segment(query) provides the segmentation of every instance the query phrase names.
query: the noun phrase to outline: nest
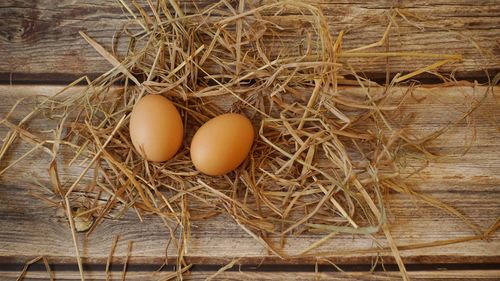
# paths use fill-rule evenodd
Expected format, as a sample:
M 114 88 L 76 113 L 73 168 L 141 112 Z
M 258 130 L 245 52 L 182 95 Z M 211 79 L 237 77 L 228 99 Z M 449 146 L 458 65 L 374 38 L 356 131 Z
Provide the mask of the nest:
M 371 236 L 379 232 L 384 233 L 401 271 L 406 277 L 405 268 L 387 225 L 385 195 L 390 192 L 406 193 L 458 216 L 479 233 L 475 225 L 453 208 L 432 198 L 414 192 L 405 182 L 402 163 L 408 153 L 429 159 L 435 156 L 426 149 L 426 144 L 441 134 L 445 128 L 420 138 L 395 125 L 399 107 L 413 90 L 411 79 L 422 73 L 432 73 L 440 66 L 460 60 L 460 55 L 422 53 L 368 52 L 372 47 L 383 46 L 396 17 L 406 17 L 398 10 L 388 12 L 389 25 L 380 42 L 349 50 L 342 49 L 343 31 L 333 38 L 321 10 L 314 6 L 296 1 L 282 1 L 256 7 L 241 1 L 237 11 L 223 0 L 187 15 L 174 1 L 160 1 L 145 7 L 120 1 L 131 20 L 115 38 L 128 47 L 119 53 L 114 45 L 108 50 L 83 33 L 84 39 L 114 67 L 93 81 L 84 76 L 67 87 L 83 83 L 87 86 L 77 94 L 66 95 L 66 90 L 40 101 L 34 111 L 16 125 L 2 119 L 11 129 L 2 148 L 2 156 L 16 137 L 33 144 L 33 149 L 12 164 L 16 163 L 36 149 L 46 151 L 52 160 L 49 170 L 55 202 L 67 212 L 80 269 L 82 265 L 76 231 L 87 231 L 87 236 L 107 218 L 118 218 L 127 211 L 133 211 L 140 217 L 153 215 L 161 218 L 170 232 L 172 244 L 177 250 L 177 275 L 179 279 L 189 266 L 183 259 L 189 246 L 191 221 L 205 220 L 223 213 L 227 214 L 246 232 L 276 256 L 286 258 L 316 255 L 322 244 L 342 233 Z M 189 159 L 189 144 L 194 131 L 211 118 L 227 112 L 239 112 L 251 118 L 258 134 L 249 157 L 238 169 L 224 176 L 212 177 L 198 173 Z M 187 130 L 182 148 L 173 159 L 163 163 L 154 163 L 144 160 L 131 144 L 128 125 L 131 109 L 143 95 L 162 95 L 174 102 L 180 112 Z M 389 57 L 436 58 L 436 63 L 422 69 L 388 78 L 382 85 L 359 75 L 350 62 L 354 59 L 384 59 Z M 324 234 L 322 238 L 290 255 L 285 245 L 287 237 L 307 232 Z M 59 123 L 51 138 L 25 129 L 30 120 L 42 114 Z M 57 165 L 76 165 L 83 164 L 80 175 L 70 183 L 61 181 Z M 289 14 L 302 25 L 299 30 L 281 26 L 277 19 L 284 14 Z M 64 146 L 72 151 L 72 159 L 63 163 L 57 158 Z M 392 89 L 404 83 L 406 91 L 394 96 Z M 286 36 L 302 34 L 302 39 L 291 42 Z M 94 195 L 81 200 L 81 192 Z M 90 183 L 82 184 L 85 177 Z

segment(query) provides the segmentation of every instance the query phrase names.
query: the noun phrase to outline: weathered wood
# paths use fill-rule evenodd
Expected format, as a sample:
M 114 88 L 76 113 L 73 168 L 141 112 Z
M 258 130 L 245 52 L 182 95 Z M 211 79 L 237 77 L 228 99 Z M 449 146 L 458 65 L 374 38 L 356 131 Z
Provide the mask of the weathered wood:
M 9 0 L 0 2 L 0 81 L 40 81 L 61 82 L 70 80 L 83 75 L 95 76 L 108 70 L 111 66 L 83 40 L 78 31 L 84 31 L 104 46 L 110 49 L 113 35 L 128 21 L 117 1 L 105 1 L 89 0 L 76 2 L 69 0 L 58 1 L 55 7 L 53 1 L 45 0 L 41 1 Z M 335 36 L 342 30 L 346 31 L 343 46 L 345 50 L 376 42 L 381 39 L 388 22 L 387 17 L 388 10 L 392 7 L 397 8 L 420 17 L 427 27 L 423 31 L 402 20 L 398 20 L 399 30 L 393 34 L 389 51 L 422 51 L 436 53 L 447 53 L 462 54 L 465 60 L 455 65 L 442 66 L 441 71 L 457 70 L 456 76 L 472 79 L 485 76 L 483 70 L 488 69 L 491 73 L 498 72 L 500 65 L 498 39 L 500 32 L 500 8 L 496 1 L 483 0 L 479 1 L 451 1 L 447 0 L 431 1 L 401 1 L 383 0 L 352 3 L 348 1 L 330 0 L 326 1 L 309 1 L 321 7 L 328 20 L 332 35 Z M 375 78 L 385 77 L 385 60 L 359 60 L 351 59 L 350 63 L 357 69 Z M 390 58 L 389 62 L 392 73 L 417 69 L 431 64 L 435 61 L 431 59 Z M 273 19 L 291 30 L 300 30 L 301 23 L 289 16 L 284 15 Z M 180 1 L 180 6 L 185 8 L 188 13 L 193 11 L 193 1 Z M 283 36 L 284 44 L 305 35 Z M 197 6 L 204 6 L 212 1 L 203 0 L 197 2 Z M 482 52 L 475 48 L 476 44 L 482 48 Z M 385 47 L 374 50 L 384 52 Z
M 371 274 L 364 272 L 321 272 L 317 273 L 311 272 L 244 272 L 227 271 L 217 275 L 215 280 L 250 280 L 248 281 L 285 280 L 297 281 L 316 280 L 336 281 L 349 280 L 357 281 L 366 280 L 383 280 L 390 281 L 401 280 L 399 273 L 395 272 L 377 273 Z M 441 271 L 410 271 L 409 276 L 414 280 L 437 281 L 453 280 L 462 281 L 490 281 L 497 280 L 500 275 L 500 270 L 443 270 Z M 158 273 L 147 271 L 130 271 L 126 273 L 126 280 L 131 281 L 138 281 L 159 280 L 171 276 L 171 273 L 162 272 Z M 56 280 L 61 281 L 80 280 L 80 274 L 76 271 L 57 271 L 55 274 Z M 215 271 L 193 271 L 185 277 L 185 280 L 205 280 L 216 273 Z M 39 271 L 28 272 L 24 281 L 28 281 L 47 280 L 47 273 Z M 86 276 L 90 279 L 95 281 L 106 280 L 105 272 L 99 271 L 94 272 L 88 272 Z M 14 280 L 18 277 L 19 272 L 11 271 L 0 271 L 3 281 Z M 110 276 L 114 278 L 113 280 L 118 280 L 122 277 L 122 272 L 113 271 Z
M 474 115 L 477 133 L 477 143 L 464 157 L 458 157 L 464 136 L 471 132 L 465 122 L 460 123 L 432 144 L 433 150 L 453 153 L 456 157 L 441 158 L 430 163 L 429 167 L 410 182 L 414 188 L 454 206 L 485 231 L 496 221 L 500 210 L 500 173 L 500 147 L 498 125 L 494 120 L 499 120 L 498 105 L 500 101 L 497 95 L 490 95 Z M 68 224 L 61 213 L 34 195 L 44 195 L 44 189 L 33 184 L 35 178 L 48 186 L 47 169 L 49 160 L 41 153 L 30 157 L 0 177 L 0 263 L 22 263 L 38 255 L 46 255 L 53 263 L 75 263 L 75 256 Z M 474 240 L 458 244 L 429 248 L 409 249 L 408 245 L 471 237 L 474 233 L 462 221 L 434 208 L 403 195 L 390 194 L 388 204 L 391 231 L 399 247 L 404 261 L 410 263 L 500 263 L 500 234 L 496 234 L 488 240 Z M 161 263 L 165 260 L 165 247 L 168 242 L 168 234 L 158 217 L 146 217 L 142 223 L 132 211 L 119 220 L 107 220 L 101 225 L 84 241 L 84 234 L 79 234 L 85 262 L 91 264 L 105 264 L 114 236 L 120 235 L 120 239 L 114 258 L 115 262 L 124 262 L 128 241 L 134 241 L 130 264 Z M 285 263 L 292 264 L 325 262 L 314 257 L 282 260 L 271 256 L 264 249 L 227 217 L 222 216 L 202 222 L 193 222 L 192 235 L 186 255 L 188 262 L 210 264 L 223 264 L 241 256 L 241 263 Z M 409 99 L 405 109 L 406 114 L 416 113 L 411 128 L 427 133 L 461 116 L 469 100 L 482 97 L 487 87 L 435 87 L 416 90 L 414 96 L 420 98 L 425 97 L 424 101 Z M 327 252 L 330 261 L 341 264 L 371 263 L 376 252 L 360 253 L 355 250 L 371 249 L 374 245 L 369 238 L 339 235 L 320 248 L 320 252 Z M 0 86 L 0 95 L 3 101 L 0 105 L 0 117 L 4 116 L 17 98 L 58 92 L 63 86 Z M 286 251 L 292 255 L 322 237 L 317 234 L 304 234 L 287 238 Z M 11 121 L 17 120 L 26 113 L 33 104 L 28 102 L 19 106 Z M 41 129 L 53 128 L 48 122 L 38 118 L 32 126 Z M 28 146 L 18 145 L 9 159 L 14 159 L 26 151 Z M 386 263 L 394 262 L 389 251 L 379 251 Z M 75 171 L 61 167 L 62 175 L 75 176 Z M 172 263 L 175 251 L 169 248 L 169 259 Z M 0 136 L 5 136 L 6 128 L 0 125 Z M 377 235 L 384 246 L 383 236 Z M 1 169 L 9 163 L 0 163 Z

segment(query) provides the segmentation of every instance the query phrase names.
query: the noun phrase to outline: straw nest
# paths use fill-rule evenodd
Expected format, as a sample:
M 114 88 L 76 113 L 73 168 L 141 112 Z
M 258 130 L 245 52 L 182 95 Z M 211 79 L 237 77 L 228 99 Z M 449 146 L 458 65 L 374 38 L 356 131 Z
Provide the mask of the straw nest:
M 284 258 L 312 255 L 327 241 L 340 233 L 367 235 L 383 232 L 387 238 L 392 252 L 403 274 L 405 269 L 387 226 L 384 194 L 391 192 L 407 193 L 460 217 L 474 229 L 476 227 L 452 207 L 410 190 L 401 174 L 403 159 L 408 153 L 419 154 L 426 160 L 434 156 L 426 150 L 426 143 L 439 135 L 445 128 L 423 138 L 417 138 L 394 124 L 393 119 L 413 87 L 407 81 L 424 72 L 432 72 L 443 64 L 461 60 L 459 55 L 369 52 L 370 48 L 384 45 L 388 32 L 382 34 L 380 42 L 352 50 L 342 50 L 343 32 L 334 38 L 320 9 L 297 1 L 283 1 L 255 7 L 242 0 L 237 9 L 222 1 L 187 15 L 174 1 L 160 1 L 144 6 L 120 1 L 131 22 L 114 38 L 128 46 L 125 51 L 117 52 L 114 46 L 103 47 L 85 34 L 80 35 L 114 67 L 93 81 L 83 77 L 68 87 L 85 82 L 86 88 L 77 95 L 65 95 L 65 91 L 41 101 L 36 109 L 11 130 L 2 149 L 2 155 L 14 138 L 20 137 L 48 153 L 53 158 L 49 170 L 53 191 L 69 219 L 79 263 L 81 269 L 80 249 L 76 239 L 76 231 L 91 231 L 108 218 L 117 218 L 126 211 L 135 211 L 138 216 L 159 215 L 168 228 L 178 255 L 178 278 L 188 266 L 184 261 L 190 235 L 190 222 L 226 213 L 245 231 L 275 255 Z M 207 120 L 225 112 L 239 112 L 251 118 L 258 133 L 250 156 L 238 169 L 224 176 L 212 177 L 197 173 L 189 159 L 189 145 L 193 132 Z M 128 122 L 131 110 L 140 97 L 151 94 L 163 95 L 174 102 L 181 113 L 187 131 L 182 148 L 174 158 L 164 163 L 146 162 L 133 147 L 128 134 Z M 383 86 L 363 77 L 349 64 L 350 59 L 386 57 L 435 57 L 436 63 L 423 69 L 390 78 Z M 37 133 L 24 130 L 22 126 L 43 113 L 59 123 L 51 139 L 38 137 Z M 324 237 L 291 255 L 284 246 L 287 236 L 307 232 L 323 233 Z M 70 183 L 61 181 L 57 166 L 78 163 L 85 163 L 80 175 Z M 287 12 L 302 24 L 299 30 L 280 25 L 275 19 Z M 74 155 L 70 162 L 60 163 L 58 156 L 62 147 L 69 147 Z M 407 92 L 395 97 L 390 96 L 390 88 L 406 83 Z M 81 190 L 97 195 L 82 202 L 74 193 Z M 389 11 L 389 30 L 396 17 L 403 16 L 400 10 Z M 303 35 L 300 40 L 283 42 L 283 37 L 299 33 Z M 90 175 L 92 184 L 82 185 L 81 180 Z M 345 85 L 359 87 L 355 92 Z

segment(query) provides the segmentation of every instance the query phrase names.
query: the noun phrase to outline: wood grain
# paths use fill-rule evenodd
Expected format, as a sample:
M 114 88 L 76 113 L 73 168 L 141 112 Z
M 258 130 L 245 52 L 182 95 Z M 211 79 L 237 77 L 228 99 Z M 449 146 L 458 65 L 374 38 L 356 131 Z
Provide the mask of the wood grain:
M 247 280 L 251 281 L 284 280 L 298 281 L 315 280 L 338 281 L 347 280 L 359 281 L 360 280 L 383 280 L 388 281 L 401 280 L 397 272 L 377 273 L 371 274 L 364 272 L 322 272 L 318 273 L 310 272 L 242 272 L 229 271 L 219 274 L 215 280 Z M 437 281 L 453 280 L 460 281 L 490 281 L 497 280 L 500 275 L 500 270 L 445 270 L 441 271 L 419 271 L 409 272 L 409 276 L 414 280 Z M 170 273 L 154 273 L 146 271 L 130 271 L 126 273 L 126 280 L 131 281 L 136 281 L 160 280 L 170 275 Z M 76 271 L 59 271 L 55 273 L 56 280 L 61 281 L 80 280 L 80 274 Z M 212 271 L 193 271 L 185 277 L 185 280 L 203 280 L 216 273 Z M 46 272 L 34 271 L 26 275 L 25 281 L 47 280 L 47 276 Z M 20 272 L 12 271 L 0 271 L 2 281 L 15 280 Z M 104 272 L 97 271 L 88 273 L 87 277 L 94 281 L 106 280 L 106 276 Z M 121 276 L 121 272 L 112 272 L 113 280 L 118 280 Z
M 476 123 L 477 137 L 475 145 L 465 156 L 459 157 L 464 141 L 464 136 L 471 133 L 465 122 L 459 123 L 431 145 L 433 150 L 450 153 L 455 157 L 444 157 L 430 163 L 428 168 L 410 181 L 412 187 L 452 205 L 485 230 L 495 223 L 500 213 L 500 148 L 498 124 L 500 99 L 497 86 L 494 95 L 489 95 L 473 117 Z M 75 260 L 71 237 L 67 222 L 57 209 L 34 196 L 47 194 L 42 187 L 35 185 L 35 179 L 48 187 L 47 170 L 49 159 L 42 154 L 36 154 L 14 167 L 0 178 L 0 263 L 22 263 L 36 256 L 45 255 L 51 262 L 73 264 Z M 473 240 L 459 244 L 429 248 L 411 249 L 409 245 L 470 237 L 475 234 L 462 221 L 426 204 L 400 194 L 389 194 L 388 201 L 390 225 L 391 231 L 400 249 L 404 261 L 408 263 L 500 263 L 500 237 L 498 233 L 487 240 Z M 114 260 L 121 263 L 125 259 L 128 240 L 134 242 L 130 264 L 161 264 L 165 259 L 165 249 L 169 236 L 158 217 L 146 217 L 142 223 L 132 211 L 119 220 L 107 220 L 86 239 L 83 233 L 79 235 L 85 262 L 91 264 L 105 264 L 114 236 L 120 236 Z M 268 263 L 283 264 L 326 263 L 316 257 L 283 260 L 269 255 L 264 249 L 227 217 L 221 216 L 203 222 L 193 221 L 191 238 L 186 257 L 189 262 L 207 264 L 223 264 L 241 256 L 240 262 L 250 264 Z M 486 92 L 486 87 L 464 87 L 423 88 L 416 90 L 414 97 L 426 98 L 420 101 L 410 99 L 405 106 L 404 113 L 415 115 L 410 127 L 417 132 L 427 133 L 461 116 L 472 98 L 479 99 Z M 377 253 L 387 263 L 394 262 L 389 251 L 359 253 L 354 250 L 372 249 L 374 242 L 364 237 L 338 235 L 318 250 L 327 254 L 330 261 L 341 264 L 364 264 L 372 262 Z M 63 86 L 43 86 L 0 86 L 0 95 L 4 102 L 0 104 L 0 118 L 5 115 L 17 98 L 58 92 Z M 323 236 L 316 234 L 305 234 L 288 238 L 285 248 L 289 254 L 296 253 Z M 19 120 L 34 104 L 27 101 L 18 108 L 11 121 Z M 52 126 L 48 120 L 39 118 L 31 126 L 36 129 L 48 129 Z M 74 177 L 81 168 L 61 168 L 62 177 Z M 18 144 L 10 156 L 11 160 L 25 152 L 29 147 Z M 173 262 L 175 253 L 171 247 L 168 252 L 168 261 Z M 0 138 L 6 134 L 6 128 L 0 126 Z M 382 235 L 377 235 L 383 245 L 387 245 Z M 9 163 L 0 163 L 1 169 Z M 418 164 L 409 162 L 409 166 Z
M 454 0 L 424 1 L 395 1 L 391 0 L 361 1 L 356 2 L 335 0 L 310 1 L 320 7 L 327 18 L 332 35 L 336 36 L 342 30 L 346 31 L 343 47 L 347 50 L 379 41 L 388 23 L 387 14 L 391 7 L 400 9 L 406 13 L 415 15 L 421 18 L 422 30 L 413 26 L 404 20 L 398 20 L 398 32 L 394 31 L 390 43 L 389 51 L 422 51 L 436 53 L 446 53 L 463 54 L 464 60 L 458 64 L 443 66 L 440 70 L 447 72 L 456 70 L 456 77 L 469 79 L 484 78 L 484 70 L 488 70 L 492 75 L 500 70 L 500 51 L 498 38 L 500 33 L 500 8 L 497 1 L 486 0 L 476 1 Z M 58 1 L 56 7 L 51 0 L 30 1 L 24 0 L 8 0 L 0 2 L 0 58 L 0 81 L 30 81 L 65 82 L 84 75 L 95 76 L 108 70 L 111 66 L 83 40 L 77 31 L 83 31 L 110 50 L 113 34 L 117 31 L 128 21 L 117 1 L 106 1 L 90 0 L 80 1 L 64 0 Z M 375 78 L 385 77 L 386 64 L 385 60 L 368 60 L 350 59 L 350 63 L 359 71 Z M 435 61 L 429 59 L 391 58 L 389 64 L 391 73 L 414 70 L 429 65 Z M 288 14 L 272 18 L 281 25 L 296 32 L 282 38 L 284 45 L 305 36 L 299 33 L 302 23 Z M 194 11 L 193 1 L 184 0 L 179 3 L 188 13 Z M 199 8 L 213 1 L 196 1 Z M 374 51 L 385 51 L 385 46 Z M 482 51 L 477 50 L 478 45 Z

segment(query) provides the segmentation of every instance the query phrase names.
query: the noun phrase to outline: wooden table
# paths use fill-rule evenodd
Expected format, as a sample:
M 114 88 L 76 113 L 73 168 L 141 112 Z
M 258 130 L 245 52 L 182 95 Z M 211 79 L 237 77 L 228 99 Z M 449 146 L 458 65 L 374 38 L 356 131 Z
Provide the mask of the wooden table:
M 488 88 L 474 85 L 473 80 L 486 81 L 485 69 L 491 74 L 499 73 L 500 6 L 497 1 L 381 1 L 356 2 L 327 0 L 318 2 L 328 17 L 332 33 L 348 30 L 343 47 L 347 49 L 378 41 L 385 30 L 387 10 L 395 6 L 407 15 L 414 14 L 424 18 L 427 24 L 416 28 L 413 23 L 401 21 L 399 25 L 400 37 L 391 44 L 391 51 L 419 51 L 463 54 L 464 60 L 457 65 L 442 67 L 441 71 L 456 71 L 456 77 L 467 81 L 458 86 L 428 85 L 416 91 L 416 95 L 427 98 L 422 102 L 414 101 L 405 106 L 408 113 L 416 113 L 414 128 L 423 132 L 442 126 L 459 117 L 470 101 L 482 97 Z M 36 1 L 11 0 L 0 2 L 0 118 L 4 116 L 17 99 L 28 96 L 56 93 L 65 84 L 82 75 L 93 77 L 109 69 L 109 65 L 77 34 L 82 29 L 104 46 L 110 46 L 113 33 L 121 28 L 126 19 L 115 1 L 84 0 Z M 223 265 L 237 258 L 244 266 L 241 272 L 233 269 L 216 277 L 222 279 L 247 280 L 305 280 L 319 278 L 323 280 L 373 280 L 400 279 L 389 250 L 351 254 L 351 250 L 371 249 L 373 245 L 369 239 L 341 234 L 322 249 L 329 253 L 328 261 L 314 257 L 284 260 L 272 256 L 227 217 L 220 216 L 208 221 L 194 223 L 187 261 L 197 264 L 189 278 L 194 280 L 203 279 L 213 274 Z M 497 232 L 487 239 L 472 239 L 474 232 L 459 219 L 406 196 L 391 193 L 388 200 L 390 228 L 412 278 L 418 280 L 498 280 L 500 276 L 500 236 Z M 0 280 L 15 280 L 25 262 L 42 255 L 46 257 L 55 271 L 57 280 L 75 280 L 79 278 L 70 230 L 62 214 L 39 198 L 45 190 L 36 184 L 48 185 L 47 168 L 49 160 L 39 153 L 27 158 L 0 177 Z M 438 159 L 409 183 L 418 191 L 435 197 L 455 207 L 484 231 L 498 229 L 500 212 L 500 88 L 496 87 L 494 94 L 490 94 L 474 116 L 477 140 L 471 150 L 464 156 Z M 113 261 L 113 277 L 119 279 L 126 256 L 128 241 L 134 241 L 126 280 L 156 280 L 169 272 L 154 273 L 155 269 L 166 260 L 173 263 L 172 251 L 166 259 L 165 250 L 168 235 L 157 217 L 146 217 L 142 223 L 132 212 L 120 220 L 105 222 L 85 240 L 83 234 L 79 235 L 86 264 L 86 277 L 96 280 L 105 280 L 104 266 L 115 235 L 120 237 Z M 433 149 L 458 156 L 471 129 L 463 121 L 431 145 Z M 392 73 L 417 69 L 433 63 L 427 59 L 394 58 L 389 61 Z M 376 80 L 385 77 L 385 60 L 368 63 L 353 61 L 354 65 Z M 311 233 L 289 238 L 287 247 L 298 250 L 319 238 Z M 31 147 L 19 144 L 0 164 L 0 170 Z M 366 273 L 377 254 L 383 258 L 388 272 Z M 29 280 L 47 280 L 43 265 L 35 265 L 27 276 Z M 34 104 L 22 103 L 11 121 L 19 120 Z M 464 240 L 459 244 L 413 248 L 450 240 Z M 49 123 L 36 121 L 30 126 L 38 128 L 51 128 Z M 180 4 L 188 11 L 194 7 L 189 0 Z M 338 272 L 328 262 L 334 263 L 345 269 L 346 273 Z M 0 137 L 4 137 L 7 131 L 6 126 L 0 126 Z M 296 24 L 283 15 L 283 24 Z M 424 75 L 424 81 L 431 83 L 436 81 Z M 69 169 L 62 172 L 70 175 L 75 172 Z M 319 273 L 315 273 L 315 264 L 319 264 Z

